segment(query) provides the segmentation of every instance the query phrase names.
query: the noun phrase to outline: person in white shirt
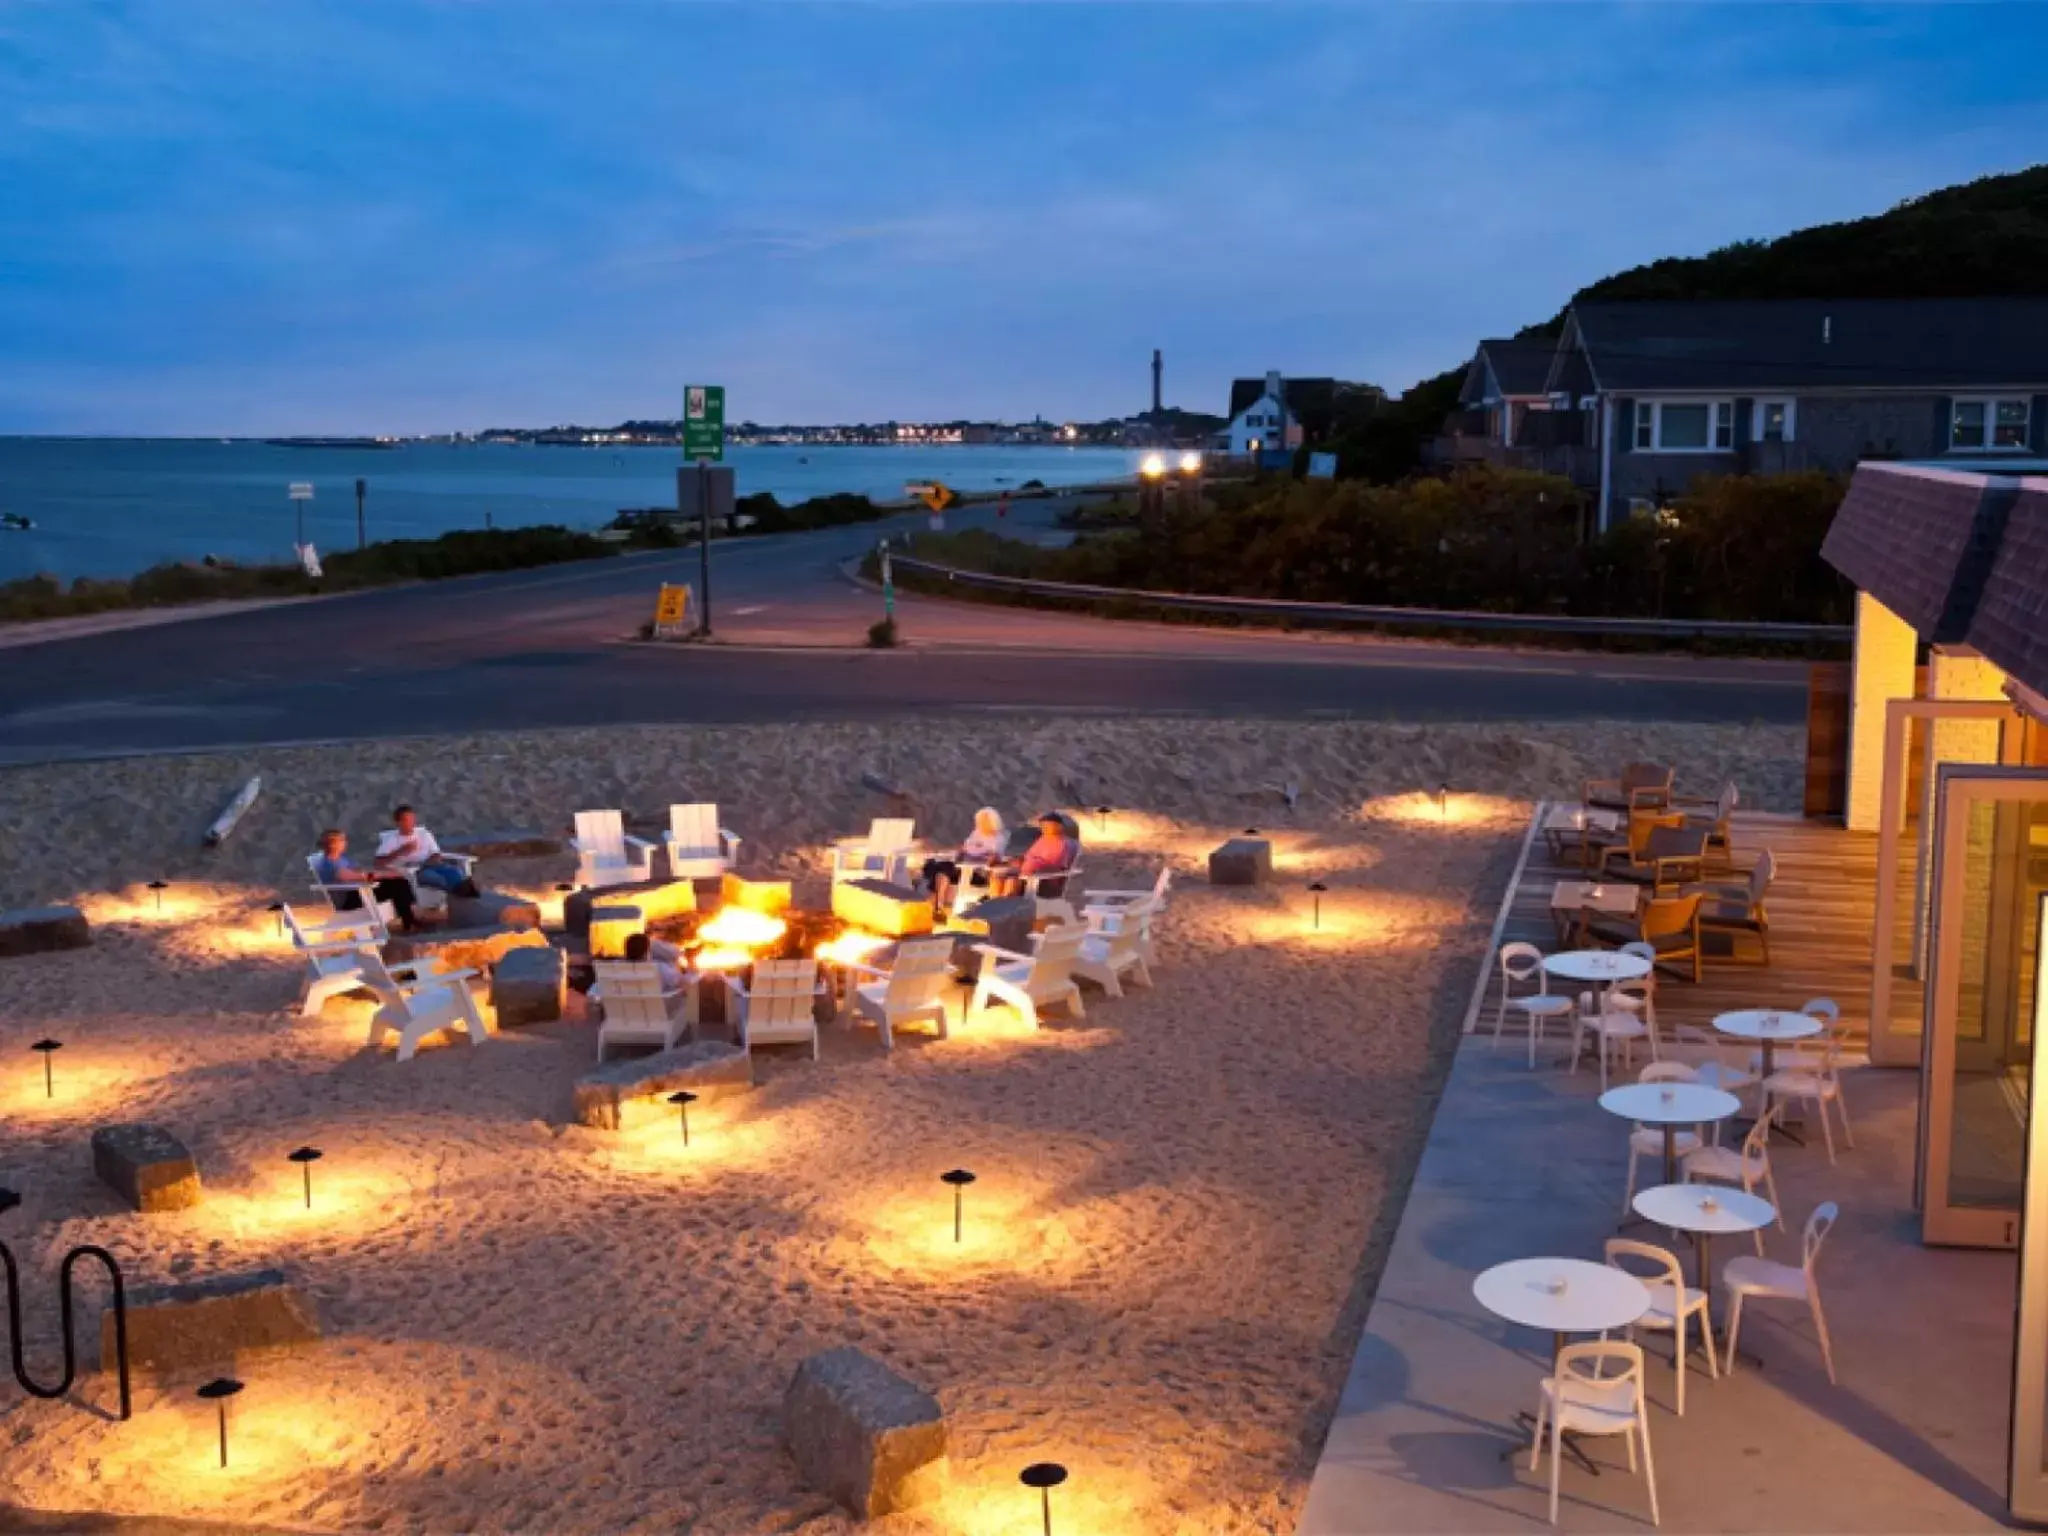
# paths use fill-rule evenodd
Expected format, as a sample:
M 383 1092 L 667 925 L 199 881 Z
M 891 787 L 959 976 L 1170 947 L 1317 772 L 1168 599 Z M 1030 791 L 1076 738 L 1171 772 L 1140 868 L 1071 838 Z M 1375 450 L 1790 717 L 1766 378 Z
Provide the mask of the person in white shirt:
M 923 868 L 923 878 L 934 893 L 934 899 L 942 907 L 948 903 L 952 889 L 961 882 L 964 867 L 971 884 L 987 885 L 987 868 L 1003 859 L 1008 835 L 1000 814 L 992 807 L 983 807 L 975 813 L 974 828 L 953 857 L 928 860 Z
M 478 889 L 459 865 L 442 857 L 438 842 L 430 831 L 419 824 L 415 811 L 410 805 L 400 805 L 393 811 L 393 826 L 381 833 L 375 859 L 379 865 L 403 869 L 416 883 L 467 897 L 478 895 Z

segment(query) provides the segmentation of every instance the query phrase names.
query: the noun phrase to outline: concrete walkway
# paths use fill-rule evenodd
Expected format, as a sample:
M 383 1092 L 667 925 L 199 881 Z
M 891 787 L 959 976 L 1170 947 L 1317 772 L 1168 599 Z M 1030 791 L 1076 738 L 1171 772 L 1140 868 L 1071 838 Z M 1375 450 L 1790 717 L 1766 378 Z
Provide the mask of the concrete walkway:
M 1910 1203 L 1916 1076 L 1864 1068 L 1844 1075 L 1859 1145 L 1831 1169 L 1821 1148 L 1779 1147 L 1773 1159 L 1790 1230 L 1768 1234 L 1771 1257 L 1797 1262 L 1799 1226 L 1818 1200 L 1837 1199 L 1844 1211 L 1819 1265 L 1841 1384 L 1827 1382 L 1804 1309 L 1770 1304 L 1745 1313 L 1742 1345 L 1764 1361 L 1720 1382 L 1690 1377 L 1686 1418 L 1673 1416 L 1668 1345 L 1649 1335 L 1652 1438 L 1665 1531 L 1950 1532 L 2001 1528 L 2016 1261 L 2013 1255 L 1921 1247 Z M 1627 1127 L 1597 1107 L 1597 1071 L 1563 1072 L 1561 1043 L 1545 1043 L 1532 1072 L 1519 1041 L 1495 1052 L 1482 1034 L 1464 1042 L 1446 1089 L 1298 1528 L 1306 1536 L 1538 1530 L 1547 1522 L 1548 1459 L 1539 1478 L 1501 1452 L 1526 1440 L 1512 1416 L 1534 1406 L 1550 1340 L 1496 1319 L 1476 1305 L 1470 1286 L 1478 1271 L 1510 1258 L 1559 1254 L 1598 1261 L 1622 1211 Z M 1566 1461 L 1560 1524 L 1566 1530 L 1647 1529 L 1644 1483 L 1626 1472 L 1618 1441 L 1592 1443 L 1605 1474 L 1595 1477 Z M 1723 1238 L 1714 1248 L 1715 1269 L 1745 1246 Z M 1628 1236 L 1669 1245 L 1670 1239 L 1639 1225 Z

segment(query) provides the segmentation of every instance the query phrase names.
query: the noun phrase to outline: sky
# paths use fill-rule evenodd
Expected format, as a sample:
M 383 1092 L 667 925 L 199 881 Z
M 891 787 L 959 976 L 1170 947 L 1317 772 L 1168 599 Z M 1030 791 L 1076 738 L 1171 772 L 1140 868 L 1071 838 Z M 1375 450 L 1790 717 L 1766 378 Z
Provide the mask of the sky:
M 1398 389 L 1468 358 L 1475 341 L 1551 316 L 1579 285 L 1639 262 L 1881 210 L 1909 196 L 2048 156 L 2048 70 L 2048 6 L 1348 3 L 730 3 L 522 0 L 0 0 L 0 433 L 166 434 L 413 433 L 678 415 L 683 382 L 725 383 L 729 419 L 776 422 L 1113 417 L 1148 406 L 1152 348 L 1165 350 L 1167 404 L 1221 412 L 1232 375 L 1333 375 Z

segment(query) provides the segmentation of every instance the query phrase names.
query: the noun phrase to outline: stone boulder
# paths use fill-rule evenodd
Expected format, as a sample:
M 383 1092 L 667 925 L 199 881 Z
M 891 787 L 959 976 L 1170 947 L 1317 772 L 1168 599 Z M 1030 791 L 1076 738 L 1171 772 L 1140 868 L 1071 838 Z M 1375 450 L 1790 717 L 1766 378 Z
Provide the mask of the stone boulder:
M 470 969 L 486 975 L 512 950 L 522 948 L 547 948 L 547 939 L 536 929 L 489 928 L 481 929 L 424 930 L 411 934 L 394 934 L 386 948 L 386 959 L 393 962 L 435 959 L 444 970 Z
M 592 959 L 623 959 L 626 940 L 646 930 L 650 920 L 646 912 L 636 904 L 607 901 L 591 906 L 587 932 L 587 951 Z
M 800 1364 L 784 1397 L 783 1435 L 803 1480 L 865 1520 L 928 1503 L 943 1493 L 949 1479 L 948 1430 L 938 1400 L 857 1348 L 843 1347 L 809 1357 Z
M 512 928 L 540 928 L 542 921 L 541 909 L 537 903 L 502 893 L 485 891 L 474 897 L 450 895 L 448 899 L 449 925 L 456 929 L 507 927 Z
M 284 1348 L 317 1342 L 322 1337 L 314 1308 L 291 1286 L 282 1270 L 268 1269 L 187 1282 L 131 1287 L 126 1294 L 126 1326 L 130 1367 L 165 1372 L 230 1370 L 238 1355 L 261 1349 Z M 100 1317 L 100 1354 L 103 1370 L 115 1371 L 118 1357 L 112 1307 L 104 1308 Z
M 564 839 L 534 829 L 504 829 L 440 840 L 443 851 L 483 859 L 548 857 L 563 854 L 566 850 Z
M 0 957 L 15 956 L 80 948 L 90 945 L 91 937 L 87 920 L 79 910 L 72 906 L 54 905 L 48 906 L 0 911 Z
M 184 1209 L 201 1203 L 203 1195 L 199 1173 L 192 1155 L 175 1136 L 155 1125 L 132 1123 L 97 1128 L 90 1137 L 95 1175 L 137 1210 L 145 1213 Z
M 891 937 L 898 937 L 931 933 L 936 918 L 931 894 L 906 886 L 872 878 L 834 882 L 831 893 L 831 913 L 853 926 Z
M 772 917 L 784 917 L 793 903 L 793 884 L 789 881 L 768 881 L 750 880 L 729 872 L 720 881 L 720 898 L 723 904 L 742 908 Z
M 556 1021 L 562 1017 L 567 988 L 567 957 L 563 951 L 550 947 L 522 947 L 508 951 L 497 964 L 491 976 L 490 998 L 500 1028 Z
M 750 1091 L 753 1085 L 751 1063 L 747 1053 L 723 1041 L 705 1040 L 643 1056 L 619 1058 L 601 1064 L 574 1084 L 573 1118 L 580 1124 L 607 1130 L 625 1129 L 660 1116 L 674 1116 L 675 1110 L 666 1102 L 668 1095 L 683 1089 L 696 1093 L 704 1103 Z
M 1030 895 L 1021 895 L 983 900 L 962 914 L 963 922 L 981 927 L 991 945 L 1021 954 L 1030 954 L 1036 916 L 1036 900 Z M 979 959 L 971 961 L 978 972 Z
M 1272 872 L 1271 842 L 1267 839 L 1246 836 L 1233 838 L 1211 852 L 1208 857 L 1208 875 L 1210 884 L 1216 886 L 1256 886 L 1269 882 Z

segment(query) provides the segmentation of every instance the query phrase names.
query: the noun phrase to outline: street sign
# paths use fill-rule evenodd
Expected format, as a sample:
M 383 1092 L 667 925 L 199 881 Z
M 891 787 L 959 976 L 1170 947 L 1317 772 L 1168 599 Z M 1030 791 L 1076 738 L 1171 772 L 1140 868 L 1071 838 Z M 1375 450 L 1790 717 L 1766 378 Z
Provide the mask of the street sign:
M 288 498 L 294 501 L 308 501 L 314 499 L 314 489 L 311 483 L 295 482 L 288 485 Z
M 653 633 L 656 638 L 667 638 L 683 632 L 687 622 L 690 590 L 686 584 L 664 584 L 660 587 L 653 627 Z
M 684 459 L 700 462 L 720 462 L 723 457 L 723 429 L 725 409 L 725 391 L 722 386 L 686 385 L 682 439 Z

